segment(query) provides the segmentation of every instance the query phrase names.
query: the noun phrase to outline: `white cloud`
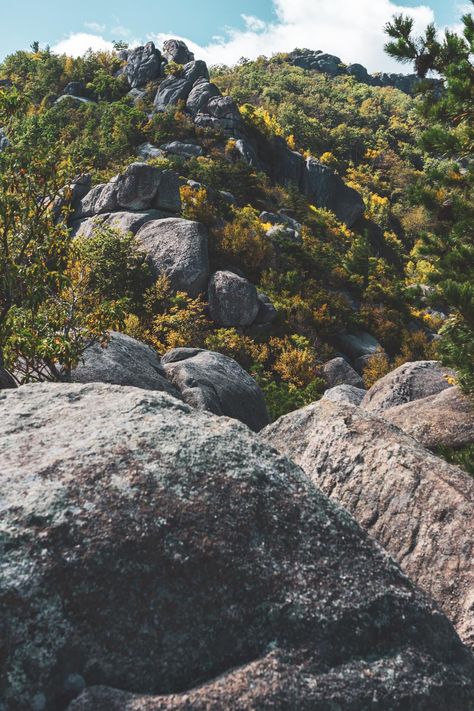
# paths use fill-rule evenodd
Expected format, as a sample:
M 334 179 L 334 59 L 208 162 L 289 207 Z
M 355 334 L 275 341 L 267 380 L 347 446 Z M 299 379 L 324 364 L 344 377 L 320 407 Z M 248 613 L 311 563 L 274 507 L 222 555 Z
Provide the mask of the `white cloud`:
M 71 33 L 68 38 L 62 40 L 52 47 L 52 51 L 58 54 L 66 54 L 74 57 L 81 56 L 91 49 L 94 51 L 104 50 L 111 51 L 113 48 L 113 43 L 107 40 L 103 37 L 99 35 L 80 32 L 78 33 Z
M 106 28 L 106 25 L 92 21 L 90 22 L 84 22 L 84 26 L 89 30 L 94 33 L 97 33 L 104 32 Z
M 434 22 L 434 11 L 426 5 L 406 7 L 390 0 L 274 0 L 277 20 L 269 23 L 252 16 L 242 16 L 245 24 L 244 29 L 226 28 L 226 37 L 212 40 L 207 46 L 200 46 L 188 38 L 180 37 L 185 40 L 195 54 L 210 64 L 232 64 L 242 57 L 254 58 L 260 55 L 270 56 L 276 52 L 290 51 L 296 47 L 322 50 L 340 56 L 345 63 L 358 62 L 363 64 L 371 71 L 404 71 L 403 67 L 386 56 L 383 49 L 386 38 L 383 31 L 384 24 L 396 13 L 402 12 L 411 15 L 415 20 L 416 28 L 420 31 L 430 22 Z M 160 45 L 164 40 L 178 35 L 171 33 L 149 36 Z

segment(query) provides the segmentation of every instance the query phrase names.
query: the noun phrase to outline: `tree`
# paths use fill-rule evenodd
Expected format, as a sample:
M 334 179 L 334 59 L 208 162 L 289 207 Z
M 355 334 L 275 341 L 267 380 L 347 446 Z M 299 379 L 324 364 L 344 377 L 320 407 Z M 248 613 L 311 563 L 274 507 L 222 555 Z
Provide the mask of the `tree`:
M 387 54 L 403 62 L 413 61 L 419 77 L 424 79 L 430 71 L 439 72 L 444 87 L 437 94 L 424 87 L 429 96 L 423 107 L 423 113 L 434 125 L 426 131 L 423 140 L 424 146 L 438 151 L 440 159 L 451 155 L 459 161 L 459 155 L 471 155 L 474 144 L 474 65 L 472 61 L 474 50 L 474 18 L 469 12 L 462 17 L 463 32 L 462 36 L 447 30 L 441 40 L 434 26 L 430 25 L 422 37 L 413 37 L 413 19 L 398 15 L 385 28 L 392 41 L 386 45 Z M 430 278 L 437 286 L 439 293 L 451 309 L 451 316 L 441 330 L 440 355 L 445 363 L 458 369 L 460 383 L 468 393 L 474 394 L 474 231 L 472 227 L 474 216 L 474 201 L 473 197 L 474 171 L 470 163 L 463 176 L 455 171 L 442 176 L 452 195 L 448 202 L 450 208 L 441 221 L 441 228 L 438 233 L 425 236 L 422 252 L 434 265 Z M 453 174 L 461 187 L 455 192 L 450 183 Z

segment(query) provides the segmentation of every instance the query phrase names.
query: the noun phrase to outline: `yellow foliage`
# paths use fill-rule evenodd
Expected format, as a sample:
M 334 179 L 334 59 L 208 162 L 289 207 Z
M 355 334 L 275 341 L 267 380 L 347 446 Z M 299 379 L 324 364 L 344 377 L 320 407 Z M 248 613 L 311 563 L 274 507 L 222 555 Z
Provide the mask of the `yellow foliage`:
M 381 378 L 388 374 L 392 370 L 387 354 L 382 350 L 378 350 L 375 354 L 370 357 L 366 366 L 363 371 L 363 378 L 366 388 L 368 389 Z
M 185 219 L 200 222 L 209 226 L 215 221 L 217 214 L 215 207 L 209 202 L 207 190 L 203 187 L 197 190 L 187 185 L 180 187 L 180 193 L 182 204 L 182 214 Z

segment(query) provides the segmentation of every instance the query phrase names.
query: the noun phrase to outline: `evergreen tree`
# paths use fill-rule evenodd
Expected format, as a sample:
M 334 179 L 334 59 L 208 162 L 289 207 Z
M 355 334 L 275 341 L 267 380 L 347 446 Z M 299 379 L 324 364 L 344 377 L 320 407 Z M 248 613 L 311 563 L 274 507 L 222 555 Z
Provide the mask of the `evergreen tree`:
M 432 125 L 423 136 L 424 147 L 436 152 L 439 158 L 454 158 L 459 169 L 461 158 L 471 156 L 474 143 L 474 68 L 472 60 L 474 49 L 474 17 L 469 13 L 462 17 L 463 31 L 462 36 L 447 30 L 442 39 L 433 25 L 429 25 L 422 37 L 413 36 L 413 19 L 401 15 L 395 16 L 385 29 L 391 40 L 385 47 L 387 54 L 403 62 L 413 62 L 419 77 L 423 79 L 431 72 L 437 72 L 441 76 L 442 88 L 427 84 L 421 85 L 425 95 L 423 112 Z M 441 331 L 440 354 L 446 364 L 458 369 L 460 383 L 469 392 L 474 394 L 474 231 L 472 226 L 474 217 L 474 200 L 473 195 L 474 173 L 472 162 L 468 160 L 463 168 L 465 189 L 449 202 L 450 210 L 444 222 L 444 232 L 425 238 L 424 252 L 437 266 L 431 277 L 451 310 L 451 316 Z M 449 186 L 449 175 L 445 183 Z

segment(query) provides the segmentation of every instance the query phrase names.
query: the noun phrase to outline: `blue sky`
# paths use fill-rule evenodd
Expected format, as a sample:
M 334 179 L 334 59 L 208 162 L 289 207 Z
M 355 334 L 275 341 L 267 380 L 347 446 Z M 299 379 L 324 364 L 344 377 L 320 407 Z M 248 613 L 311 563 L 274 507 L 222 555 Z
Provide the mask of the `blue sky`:
M 84 0 L 66 3 L 62 0 L 25 0 L 14 2 L 5 0 L 0 31 L 0 58 L 20 48 L 27 48 L 34 39 L 43 45 L 49 44 L 58 50 L 79 53 L 88 46 L 105 46 L 113 39 L 124 39 L 133 44 L 155 38 L 158 44 L 166 36 L 179 36 L 190 41 L 199 54 L 212 63 L 221 61 L 230 63 L 240 57 L 289 50 L 296 46 L 304 46 L 340 54 L 344 61 L 365 61 L 371 70 L 388 68 L 382 49 L 383 41 L 382 26 L 392 12 L 408 6 L 412 7 L 420 26 L 434 17 L 439 25 L 452 24 L 459 18 L 460 1 L 452 0 L 323 0 L 166 0 L 141 0 L 135 3 L 122 0 Z

